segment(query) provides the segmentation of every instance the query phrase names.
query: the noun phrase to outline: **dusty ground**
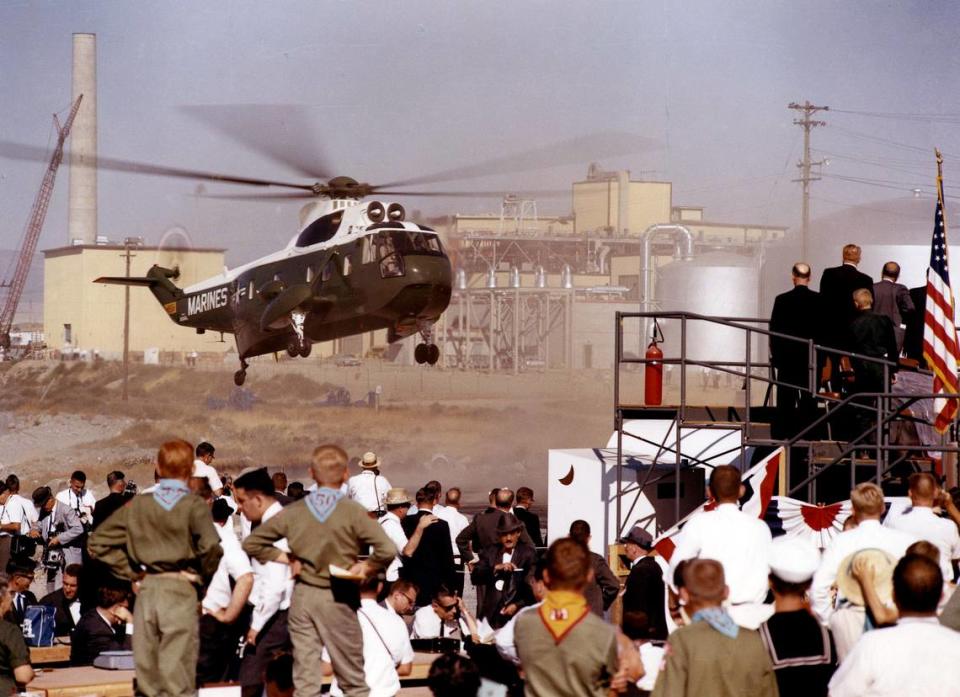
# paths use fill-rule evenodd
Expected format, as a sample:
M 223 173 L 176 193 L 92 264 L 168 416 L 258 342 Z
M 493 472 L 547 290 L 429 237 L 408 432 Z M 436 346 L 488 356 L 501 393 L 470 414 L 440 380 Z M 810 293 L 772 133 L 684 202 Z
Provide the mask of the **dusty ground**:
M 613 424 L 610 373 L 489 375 L 368 364 L 352 369 L 311 362 L 260 363 L 252 366 L 245 393 L 235 390 L 229 371 L 136 366 L 131 367 L 128 402 L 121 401 L 121 367 L 116 364 L 27 362 L 0 365 L 0 473 L 18 473 L 26 491 L 39 484 L 60 483 L 74 469 L 83 468 L 102 492 L 105 472 L 120 468 L 142 485 L 152 480 L 152 459 L 160 442 L 172 435 L 216 444 L 218 468 L 235 473 L 251 464 L 286 470 L 291 478 L 305 478 L 305 462 L 314 445 L 330 441 L 342 444 L 352 456 L 371 449 L 383 456 L 385 474 L 393 484 L 415 488 L 436 477 L 446 486 L 459 485 L 478 503 L 492 486 L 532 486 L 545 503 L 547 449 L 557 447 L 587 447 L 605 443 Z M 330 390 L 344 386 L 357 401 L 379 385 L 382 390 L 381 409 L 325 405 Z

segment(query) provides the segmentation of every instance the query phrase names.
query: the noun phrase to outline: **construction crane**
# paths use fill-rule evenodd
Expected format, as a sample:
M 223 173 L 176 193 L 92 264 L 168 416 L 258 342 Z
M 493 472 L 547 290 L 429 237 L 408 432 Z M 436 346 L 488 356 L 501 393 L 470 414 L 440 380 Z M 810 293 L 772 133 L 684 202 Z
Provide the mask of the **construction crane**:
M 56 113 L 53 117 L 57 134 L 57 143 L 44 176 L 41 186 L 34 201 L 25 229 L 12 279 L 2 284 L 9 289 L 0 313 L 0 348 L 5 350 L 11 348 L 11 339 L 10 334 L 15 316 L 42 229 L 52 194 L 57 171 L 62 160 L 65 141 L 68 136 L 83 97 L 82 93 L 72 106 L 65 123 L 62 128 Z

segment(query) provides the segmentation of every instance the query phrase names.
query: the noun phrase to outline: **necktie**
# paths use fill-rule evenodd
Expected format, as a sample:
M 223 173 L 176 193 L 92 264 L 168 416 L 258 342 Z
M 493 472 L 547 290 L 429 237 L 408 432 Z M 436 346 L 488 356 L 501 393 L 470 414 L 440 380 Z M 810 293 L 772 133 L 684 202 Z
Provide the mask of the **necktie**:
M 16 597 L 16 607 L 18 616 L 22 618 L 24 614 L 24 597 L 22 593 L 18 593 Z

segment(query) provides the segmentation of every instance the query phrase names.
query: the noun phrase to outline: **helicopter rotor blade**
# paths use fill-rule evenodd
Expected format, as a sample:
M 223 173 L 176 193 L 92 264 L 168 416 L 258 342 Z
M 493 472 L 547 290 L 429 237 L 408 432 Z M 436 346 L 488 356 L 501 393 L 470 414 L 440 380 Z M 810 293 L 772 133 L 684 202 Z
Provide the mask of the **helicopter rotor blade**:
M 602 158 L 655 150 L 663 147 L 659 141 L 638 135 L 620 132 L 604 132 L 569 139 L 512 155 L 493 159 L 473 165 L 450 169 L 430 174 L 387 183 L 381 186 L 389 188 L 435 183 L 486 176 L 529 171 L 596 160 Z
M 467 198 L 496 197 L 500 198 L 512 194 L 523 197 L 545 198 L 570 196 L 570 190 L 541 190 L 509 191 L 505 190 L 497 191 L 400 191 L 384 190 L 374 187 L 373 195 L 386 195 L 402 197 L 444 197 Z
M 241 193 L 233 194 L 191 194 L 197 198 L 207 199 L 228 200 L 267 201 L 281 201 L 308 200 L 317 198 L 317 195 L 313 193 L 287 192 L 274 192 L 268 193 L 255 193 L 245 194 Z
M 296 183 L 237 176 L 204 171 L 158 165 L 106 157 L 97 157 L 96 164 L 97 169 L 129 173 L 190 179 L 204 181 L 221 182 L 265 187 L 272 186 L 313 191 L 310 184 Z M 44 148 L 20 144 L 8 141 L 0 141 L 0 157 L 25 161 L 44 162 L 49 159 L 49 152 Z M 70 157 L 68 152 L 64 158 Z
M 182 112 L 213 130 L 223 134 L 235 142 L 256 152 L 298 174 L 313 180 L 326 180 L 332 177 L 332 170 L 325 162 L 315 128 L 321 121 L 316 108 L 293 104 L 228 104 L 224 105 L 189 105 L 178 107 Z

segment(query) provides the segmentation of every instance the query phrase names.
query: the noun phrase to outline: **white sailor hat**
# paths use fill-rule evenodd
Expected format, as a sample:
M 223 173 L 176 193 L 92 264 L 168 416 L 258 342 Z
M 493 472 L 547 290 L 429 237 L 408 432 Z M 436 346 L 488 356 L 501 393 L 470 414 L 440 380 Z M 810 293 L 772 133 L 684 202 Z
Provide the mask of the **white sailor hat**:
M 812 543 L 801 538 L 789 536 L 782 536 L 775 539 L 771 545 L 769 558 L 770 572 L 787 583 L 802 583 L 810 580 L 815 573 L 820 563 L 820 552 Z

